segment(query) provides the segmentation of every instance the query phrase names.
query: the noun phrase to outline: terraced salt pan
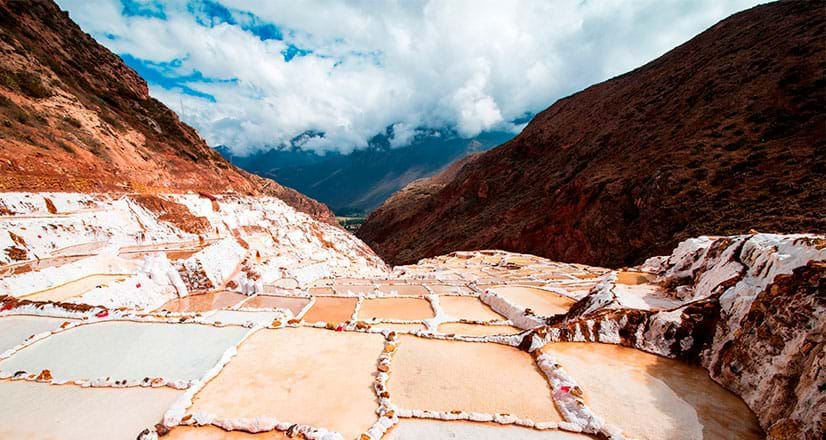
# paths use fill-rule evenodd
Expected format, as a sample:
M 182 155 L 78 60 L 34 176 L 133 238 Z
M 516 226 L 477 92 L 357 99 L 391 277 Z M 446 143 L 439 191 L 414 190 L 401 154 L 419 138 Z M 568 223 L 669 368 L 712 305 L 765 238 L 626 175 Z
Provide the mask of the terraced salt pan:
M 29 337 L 56 329 L 67 320 L 62 318 L 56 318 L 29 316 L 8 316 L 4 317 L 0 317 L 0 355 L 22 343 Z
M 330 287 L 312 287 L 308 289 L 308 293 L 311 295 L 332 295 L 336 292 Z
M 337 284 L 332 287 L 336 295 L 341 295 L 345 296 L 354 295 L 362 295 L 371 294 L 374 292 L 374 288 L 372 284 L 346 285 L 341 285 Z
M 648 439 L 680 438 L 685 439 L 755 439 L 764 438 L 754 415 L 742 400 L 711 380 L 704 369 L 629 348 L 607 344 L 591 343 L 554 343 L 545 346 L 541 351 L 553 356 L 584 391 L 585 401 L 594 412 L 633 437 Z
M 253 434 L 240 431 L 227 431 L 214 426 L 209 425 L 200 427 L 184 426 L 175 427 L 170 433 L 163 437 L 163 440 L 214 440 L 216 439 L 227 440 L 291 440 L 286 434 L 280 431 L 273 431 L 265 433 Z
M 440 296 L 439 301 L 440 307 L 450 316 L 456 319 L 462 319 L 479 321 L 500 320 L 507 319 L 494 311 L 476 297 L 452 296 Z
M 378 285 L 377 290 L 386 294 L 409 295 L 426 295 L 430 293 L 426 288 L 421 285 L 409 284 L 383 283 L 377 283 Z
M 414 440 L 437 439 L 464 440 L 586 440 L 592 438 L 586 435 L 556 430 L 548 430 L 542 431 L 516 426 L 503 426 L 490 424 L 459 421 L 451 421 L 447 422 L 441 421 L 410 419 L 404 419 L 382 438 L 386 440 Z
M 358 318 L 366 320 L 375 319 L 419 320 L 428 319 L 433 317 L 434 313 L 429 301 L 419 298 L 392 298 L 375 298 L 365 299 L 361 304 L 358 314 Z
M 243 308 L 259 308 L 266 309 L 281 308 L 289 310 L 292 312 L 293 316 L 297 316 L 309 302 L 310 298 L 300 297 L 270 296 L 269 295 L 258 295 L 243 304 Z
M 557 422 L 561 420 L 552 400 L 550 387 L 542 373 L 536 366 L 530 355 L 513 347 L 498 344 L 436 340 L 400 334 L 398 346 L 392 358 L 392 367 L 388 386 L 392 402 L 400 408 L 450 412 L 454 410 L 492 414 L 506 413 L 538 422 Z
M 290 278 L 284 278 L 273 281 L 272 286 L 276 288 L 283 289 L 296 289 L 300 286 L 297 280 Z
M 67 299 L 79 296 L 99 286 L 104 287 L 117 282 L 127 279 L 129 275 L 112 275 L 101 274 L 97 275 L 92 275 L 69 282 L 56 287 L 22 296 L 25 299 L 36 301 L 63 301 Z
M 212 310 L 217 310 L 233 306 L 248 298 L 247 296 L 236 292 L 228 291 L 214 291 L 201 294 L 194 294 L 181 298 L 173 299 L 156 310 L 160 311 L 164 311 L 180 313 L 188 313 L 204 312 Z
M 522 330 L 513 326 L 503 325 L 485 325 L 461 323 L 443 323 L 438 326 L 438 331 L 445 334 L 452 334 L 466 336 L 484 336 L 497 335 L 516 334 L 521 332 Z
M 311 323 L 322 321 L 327 322 L 334 322 L 336 323 L 350 320 L 357 302 L 357 298 L 316 297 L 314 303 L 303 317 L 303 321 Z
M 18 371 L 37 373 L 48 368 L 56 381 L 77 380 L 92 380 L 109 377 L 113 380 L 125 380 L 139 382 L 146 378 L 162 377 L 171 380 L 193 380 L 199 378 L 220 359 L 225 350 L 239 341 L 247 329 L 240 327 L 219 328 L 205 325 L 144 323 L 113 321 L 80 326 L 55 334 L 24 349 L 0 363 L 0 372 L 13 374 Z
M 134 439 L 142 430 L 159 422 L 167 408 L 181 395 L 182 391 L 166 388 L 84 388 L 72 385 L 52 385 L 22 381 L 0 381 L 0 439 Z
M 384 329 L 391 330 L 399 332 L 406 332 L 414 330 L 425 330 L 426 328 L 425 324 L 409 323 L 376 323 L 371 326 L 371 328 L 378 329 Z
M 281 319 L 285 317 L 284 313 L 277 311 L 246 311 L 224 310 L 220 310 L 206 317 L 204 321 L 226 324 L 238 324 L 243 325 L 251 323 L 264 325 L 272 323 L 275 319 Z
M 465 286 L 459 285 L 432 284 L 431 284 L 426 285 L 433 293 L 440 294 L 470 294 L 471 290 Z
M 272 330 L 264 329 L 255 333 L 240 346 L 236 356 L 194 399 L 189 413 L 205 412 L 220 419 L 268 416 L 284 422 L 305 424 L 339 432 L 347 439 L 356 438 L 377 420 L 375 411 L 378 406 L 373 386 L 376 362 L 383 348 L 385 338 L 376 334 L 331 331 L 306 327 Z
M 566 313 L 573 304 L 573 300 L 546 290 L 532 287 L 516 286 L 494 286 L 489 289 L 492 290 L 501 297 L 505 298 L 508 302 L 525 308 L 529 308 L 536 314 L 542 316 L 552 316 L 557 314 Z

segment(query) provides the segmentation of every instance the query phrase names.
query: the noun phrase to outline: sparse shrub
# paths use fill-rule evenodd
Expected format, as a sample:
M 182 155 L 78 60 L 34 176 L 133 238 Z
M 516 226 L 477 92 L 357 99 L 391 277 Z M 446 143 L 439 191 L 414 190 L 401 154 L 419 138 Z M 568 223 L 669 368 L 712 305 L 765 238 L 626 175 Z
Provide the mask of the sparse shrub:
M 0 83 L 7 88 L 19 92 L 36 99 L 41 99 L 51 96 L 51 90 L 43 84 L 39 77 L 36 73 L 25 71 L 13 71 L 5 70 L 0 73 Z
M 67 115 L 63 117 L 63 121 L 67 123 L 67 124 L 76 128 L 81 128 L 82 126 L 81 122 L 77 119 L 71 116 Z

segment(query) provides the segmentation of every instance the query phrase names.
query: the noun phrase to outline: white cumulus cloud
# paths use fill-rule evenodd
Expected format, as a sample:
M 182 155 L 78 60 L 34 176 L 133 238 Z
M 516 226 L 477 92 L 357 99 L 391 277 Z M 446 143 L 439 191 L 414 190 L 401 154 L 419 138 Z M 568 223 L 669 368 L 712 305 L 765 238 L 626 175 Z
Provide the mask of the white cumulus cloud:
M 232 20 L 223 20 L 209 14 L 214 4 L 200 0 L 173 0 L 162 2 L 147 0 L 57 0 L 84 29 L 116 53 L 162 67 L 163 73 L 175 81 L 150 80 L 150 93 L 179 113 L 213 145 L 226 144 L 240 154 L 264 147 L 288 143 L 302 134 L 315 133 L 302 142 L 302 149 L 350 151 L 365 147 L 369 139 L 393 126 L 392 146 L 401 146 L 422 129 L 451 129 L 468 138 L 486 130 L 521 130 L 524 115 L 540 112 L 559 98 L 644 64 L 731 14 L 758 3 L 753 0 L 557 0 L 389 0 L 385 1 L 275 0 L 220 0 L 220 5 L 231 13 Z M 277 29 L 278 39 L 261 26 Z M 283 54 L 297 52 L 290 60 Z

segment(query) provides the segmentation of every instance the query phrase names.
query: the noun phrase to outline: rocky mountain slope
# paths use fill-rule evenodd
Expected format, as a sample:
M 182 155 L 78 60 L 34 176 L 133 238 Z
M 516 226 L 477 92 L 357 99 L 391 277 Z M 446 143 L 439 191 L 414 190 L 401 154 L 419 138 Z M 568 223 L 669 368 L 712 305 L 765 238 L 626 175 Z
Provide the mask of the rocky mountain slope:
M 826 18 L 823 1 L 806 2 L 790 1 L 759 6 L 724 20 L 683 45 L 640 68 L 563 99 L 535 117 L 519 136 L 464 166 L 446 186 L 414 203 L 399 203 L 405 197 L 393 197 L 370 216 L 357 234 L 389 262 L 399 264 L 459 249 L 497 248 L 536 254 L 559 260 L 614 266 L 636 263 L 647 255 L 663 254 L 683 239 L 702 234 L 735 234 L 750 231 L 826 231 L 826 77 Z
M 86 34 L 54 2 L 2 0 L 0 4 L 0 158 L 0 191 L 161 192 L 200 191 L 274 195 L 294 207 L 325 221 L 334 222 L 333 215 L 325 206 L 275 182 L 250 175 L 229 164 L 205 143 L 192 128 L 180 121 L 175 113 L 149 95 L 146 82 L 117 57 Z
M 419 135 L 407 146 L 392 147 L 387 135 L 380 135 L 373 138 L 368 148 L 347 154 L 332 152 L 323 156 L 296 148 L 291 148 L 258 152 L 245 157 L 233 156 L 227 148 L 217 150 L 233 163 L 250 172 L 279 181 L 325 203 L 339 214 L 370 212 L 381 205 L 389 196 L 414 180 L 430 176 L 455 161 L 469 154 L 484 151 L 510 140 L 514 135 L 509 132 L 491 132 L 483 133 L 474 138 L 461 138 L 455 133 L 434 131 L 426 135 Z

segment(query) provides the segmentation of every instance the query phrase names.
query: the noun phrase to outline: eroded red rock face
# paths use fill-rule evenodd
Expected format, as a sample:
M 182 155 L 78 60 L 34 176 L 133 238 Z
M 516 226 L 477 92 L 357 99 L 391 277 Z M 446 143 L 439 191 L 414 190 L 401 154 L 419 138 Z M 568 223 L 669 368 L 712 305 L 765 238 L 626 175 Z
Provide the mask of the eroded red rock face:
M 748 231 L 826 231 L 826 104 L 824 69 L 826 42 L 824 2 L 809 2 L 780 2 L 757 7 L 733 16 L 645 66 L 561 100 L 535 117 L 520 136 L 466 164 L 448 184 L 407 204 L 412 198 L 392 198 L 370 216 L 357 233 L 389 263 L 401 264 L 452 251 L 496 248 L 540 255 L 556 260 L 610 266 L 633 264 L 648 255 L 665 254 L 680 241 L 694 235 L 744 233 Z
M 321 220 L 334 223 L 334 215 L 322 204 L 272 181 L 252 176 L 232 166 L 204 142 L 194 129 L 180 121 L 175 113 L 149 95 L 146 82 L 116 56 L 94 41 L 51 1 L 4 1 L 0 2 L 0 149 L 0 191 L 49 191 L 165 193 L 181 191 L 226 192 L 273 195 L 294 207 Z

